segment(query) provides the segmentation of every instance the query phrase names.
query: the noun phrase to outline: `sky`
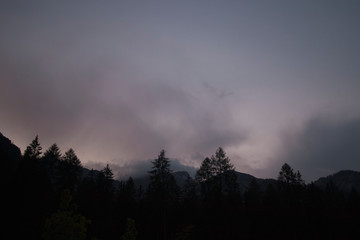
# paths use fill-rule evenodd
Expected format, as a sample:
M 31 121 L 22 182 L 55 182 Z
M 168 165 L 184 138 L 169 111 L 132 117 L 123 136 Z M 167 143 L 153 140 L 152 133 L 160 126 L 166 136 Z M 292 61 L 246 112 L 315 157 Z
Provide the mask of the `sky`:
M 360 1 L 232 1 L 228 0 L 216 1 L 170 1 L 120 1 L 0 0 L 0 131 L 23 150 L 37 134 L 44 150 L 54 143 L 58 144 L 62 151 L 73 148 L 85 167 L 99 167 L 110 164 L 119 177 L 138 174 L 150 166 L 149 160 L 156 158 L 162 148 L 172 160 L 174 169 L 194 172 L 204 158 L 213 155 L 218 147 L 223 147 L 237 171 L 249 173 L 257 177 L 276 178 L 281 166 L 286 162 L 296 170 L 300 171 L 307 182 L 344 169 L 360 170 L 360 27 Z

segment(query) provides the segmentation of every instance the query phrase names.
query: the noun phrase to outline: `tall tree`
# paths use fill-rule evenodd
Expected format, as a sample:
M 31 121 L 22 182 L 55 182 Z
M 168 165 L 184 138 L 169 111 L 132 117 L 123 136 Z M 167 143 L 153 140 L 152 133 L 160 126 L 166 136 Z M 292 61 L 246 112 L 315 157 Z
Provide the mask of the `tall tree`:
M 59 167 L 60 161 L 62 157 L 60 150 L 57 144 L 55 142 L 54 144 L 50 146 L 48 150 L 44 153 L 43 162 L 45 168 L 49 176 L 51 176 L 53 181 L 55 180 L 58 181 L 59 175 Z
M 286 163 L 281 167 L 281 169 L 278 176 L 278 181 L 281 183 L 289 185 L 304 185 L 304 181 L 302 179 L 300 172 L 298 171 L 295 173 L 291 166 Z
M 24 158 L 27 158 L 36 160 L 40 159 L 42 152 L 42 148 L 40 144 L 38 139 L 38 135 L 37 134 L 35 138 L 31 143 L 26 149 L 24 153 Z
M 153 227 L 158 227 L 159 231 L 157 233 L 159 238 L 168 239 L 168 225 L 167 227 L 168 222 L 167 218 L 172 215 L 168 213 L 170 212 L 171 206 L 175 203 L 178 198 L 179 194 L 179 189 L 171 172 L 169 159 L 165 155 L 165 151 L 161 149 L 161 151 L 157 158 L 151 163 L 153 164 L 152 168 L 149 172 L 150 176 L 150 183 L 148 187 L 147 194 L 148 199 L 151 201 L 153 207 L 154 215 L 157 220 L 161 225 Z
M 114 175 L 111 168 L 110 167 L 108 163 L 97 175 L 97 183 L 99 192 L 104 196 L 102 197 L 112 198 L 114 193 Z
M 218 196 L 225 192 L 230 195 L 238 195 L 239 191 L 235 170 L 234 166 L 230 162 L 230 158 L 226 156 L 225 152 L 220 146 L 214 155 L 211 156 L 211 158 L 205 158 L 201 164 L 200 169 L 196 172 L 195 179 L 201 186 L 201 190 L 203 195 L 209 197 Z
M 213 163 L 211 159 L 206 157 L 201 164 L 200 168 L 197 171 L 195 176 L 195 180 L 200 183 L 207 181 L 212 178 L 215 174 L 214 172 L 214 168 Z
M 165 150 L 161 150 L 160 155 L 159 153 L 158 158 L 152 161 L 153 167 L 152 165 L 152 170 L 149 171 L 150 177 L 150 183 L 148 187 L 148 193 L 149 197 L 156 199 L 168 199 L 172 198 L 177 197 L 178 191 L 178 187 L 172 174 L 170 167 L 170 163 L 169 159 L 165 155 Z
M 81 178 L 82 172 L 82 167 L 81 163 L 79 159 L 76 155 L 74 150 L 71 147 L 64 155 L 61 159 L 60 169 L 63 188 L 67 188 L 71 190 L 75 190 L 74 189 L 79 183 Z
M 41 225 L 44 220 L 46 212 L 51 208 L 52 188 L 49 176 L 41 161 L 42 148 L 39 142 L 38 135 L 35 138 L 25 150 L 23 156 L 19 169 L 20 177 L 20 191 L 22 195 L 20 198 L 22 201 L 21 205 L 22 209 L 22 222 L 20 222 L 22 233 L 29 238 L 34 238 L 35 239 L 39 237 L 41 229 Z
M 230 158 L 226 156 L 226 154 L 224 150 L 220 147 L 219 147 L 216 152 L 215 155 L 216 156 L 212 155 L 211 159 L 213 163 L 214 169 L 214 174 L 217 175 L 225 173 L 225 172 L 235 170 L 234 166 L 230 163 Z
M 60 161 L 60 160 L 62 156 L 59 148 L 57 144 L 55 142 L 54 144 L 50 146 L 48 150 L 44 153 L 44 158 L 45 158 L 50 161 L 55 162 L 56 160 L 56 162 Z

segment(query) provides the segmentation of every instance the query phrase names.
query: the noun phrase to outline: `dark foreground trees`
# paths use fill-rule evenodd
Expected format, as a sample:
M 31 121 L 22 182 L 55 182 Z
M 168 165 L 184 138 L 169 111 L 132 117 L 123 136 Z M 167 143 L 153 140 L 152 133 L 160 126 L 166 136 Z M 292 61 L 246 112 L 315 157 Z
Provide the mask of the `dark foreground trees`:
M 171 162 L 163 149 L 152 162 L 152 167 L 149 171 L 150 182 L 149 187 L 141 189 L 132 178 L 120 182 L 116 180 L 110 166 L 106 165 L 102 170 L 88 170 L 82 167 L 73 149 L 61 154 L 60 148 L 54 143 L 43 155 L 38 136 L 33 140 L 21 156 L 18 149 L 0 135 L 0 158 L 12 170 L 11 174 L 3 175 L 5 186 L 1 198 L 10 200 L 3 205 L 3 211 L 10 210 L 11 214 L 4 215 L 7 224 L 2 233 L 14 239 L 357 239 L 360 233 L 359 229 L 360 201 L 359 193 L 354 189 L 348 194 L 341 192 L 335 183 L 331 182 L 322 190 L 314 184 L 305 185 L 299 171 L 294 171 L 289 164 L 284 164 L 279 171 L 278 180 L 266 181 L 254 178 L 245 184 L 240 179 L 224 150 L 220 147 L 213 156 L 204 159 L 196 175 L 196 181 L 189 177 L 181 190 L 177 185 L 171 170 Z
M 87 233 L 87 225 L 90 224 L 90 220 L 87 219 L 83 216 L 77 212 L 77 207 L 72 201 L 72 197 L 69 190 L 64 190 L 62 194 L 59 209 L 48 218 L 46 219 L 44 232 L 43 239 L 48 240 L 85 240 Z

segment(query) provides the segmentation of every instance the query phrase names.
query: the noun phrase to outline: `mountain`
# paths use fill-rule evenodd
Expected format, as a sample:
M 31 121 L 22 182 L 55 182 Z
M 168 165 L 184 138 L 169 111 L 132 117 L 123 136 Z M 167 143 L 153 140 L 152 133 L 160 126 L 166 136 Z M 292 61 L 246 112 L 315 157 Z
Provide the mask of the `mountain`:
M 21 159 L 21 152 L 19 148 L 15 145 L 7 138 L 0 133 L 0 160 L 3 169 L 6 169 L 6 171 L 3 171 L 2 178 L 6 179 L 10 176 L 16 171 Z
M 249 174 L 239 172 L 235 172 L 239 186 L 240 192 L 242 193 L 246 192 L 250 183 L 254 180 L 259 184 L 260 190 L 261 191 L 266 191 L 267 187 L 271 184 L 275 185 L 277 181 L 273 179 L 265 179 L 257 178 Z M 172 173 L 178 186 L 182 188 L 189 177 L 191 178 L 189 173 L 185 171 L 177 171 Z M 150 182 L 149 176 L 145 176 L 143 177 L 134 179 L 135 186 L 138 187 L 141 185 L 143 189 L 147 188 Z
M 21 157 L 21 152 L 19 148 L 15 145 L 7 138 L 0 133 L 0 159 L 11 159 L 15 161 L 19 161 Z
M 352 189 L 353 188 L 358 192 L 360 192 L 360 172 L 349 170 L 343 170 L 334 174 L 324 177 L 319 178 L 318 180 L 314 182 L 315 185 L 324 190 L 329 183 L 332 182 L 341 192 L 345 193 L 349 193 Z
M 237 177 L 237 181 L 239 185 L 239 189 L 241 193 L 245 193 L 246 192 L 248 188 L 250 183 L 254 180 L 258 183 L 261 192 L 262 191 L 266 191 L 266 190 L 270 184 L 274 185 L 278 182 L 274 179 L 267 179 L 257 178 L 249 174 L 244 173 L 235 171 L 235 173 Z

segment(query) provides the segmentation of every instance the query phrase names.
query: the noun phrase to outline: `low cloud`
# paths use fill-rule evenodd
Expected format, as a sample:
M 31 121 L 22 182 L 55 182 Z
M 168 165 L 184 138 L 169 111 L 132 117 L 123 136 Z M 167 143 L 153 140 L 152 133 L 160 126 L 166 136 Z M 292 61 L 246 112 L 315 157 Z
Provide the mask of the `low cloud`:
M 126 179 L 130 177 L 137 178 L 141 178 L 148 175 L 148 171 L 150 171 L 152 167 L 152 158 L 144 161 L 134 161 L 126 163 L 122 165 L 118 165 L 120 164 L 115 162 L 109 164 L 109 166 L 112 170 L 114 174 L 116 179 L 122 180 Z M 170 169 L 173 171 L 184 171 L 188 172 L 193 178 L 198 168 L 191 166 L 184 165 L 181 160 L 177 159 L 170 159 Z M 90 169 L 95 169 L 100 170 L 105 167 L 104 163 L 87 162 L 84 166 Z
M 198 95 L 187 85 L 180 86 L 166 82 L 166 76 L 160 77 L 157 81 L 155 77 L 137 73 L 136 69 L 124 68 L 110 64 L 106 58 L 77 63 L 75 69 L 72 62 L 66 63 L 66 59 L 50 57 L 47 62 L 42 61 L 34 62 L 9 57 L 7 61 L 0 57 L 0 62 L 4 63 L 0 69 L 0 77 L 6 87 L 0 89 L 0 106 L 2 110 L 2 122 L 7 130 L 4 134 L 9 134 L 23 150 L 37 133 L 45 149 L 54 142 L 65 148 L 74 148 L 82 162 L 106 162 L 119 159 L 119 165 L 140 159 L 147 159 L 164 148 L 170 155 L 194 166 L 198 166 L 202 159 L 191 159 L 198 153 L 205 155 L 211 154 L 220 146 L 225 147 L 239 144 L 246 140 L 247 133 L 232 116 L 228 101 L 218 96 L 224 90 L 214 93 L 205 91 Z M 36 58 L 43 59 L 42 53 L 34 53 Z
M 347 169 L 360 170 L 360 118 L 345 120 L 335 120 L 330 118 L 320 117 L 311 119 L 307 122 L 302 130 L 298 134 L 288 135 L 285 139 L 284 150 L 281 158 L 284 162 L 288 162 L 295 169 L 299 169 L 306 180 L 315 180 L 319 178 L 338 171 Z

